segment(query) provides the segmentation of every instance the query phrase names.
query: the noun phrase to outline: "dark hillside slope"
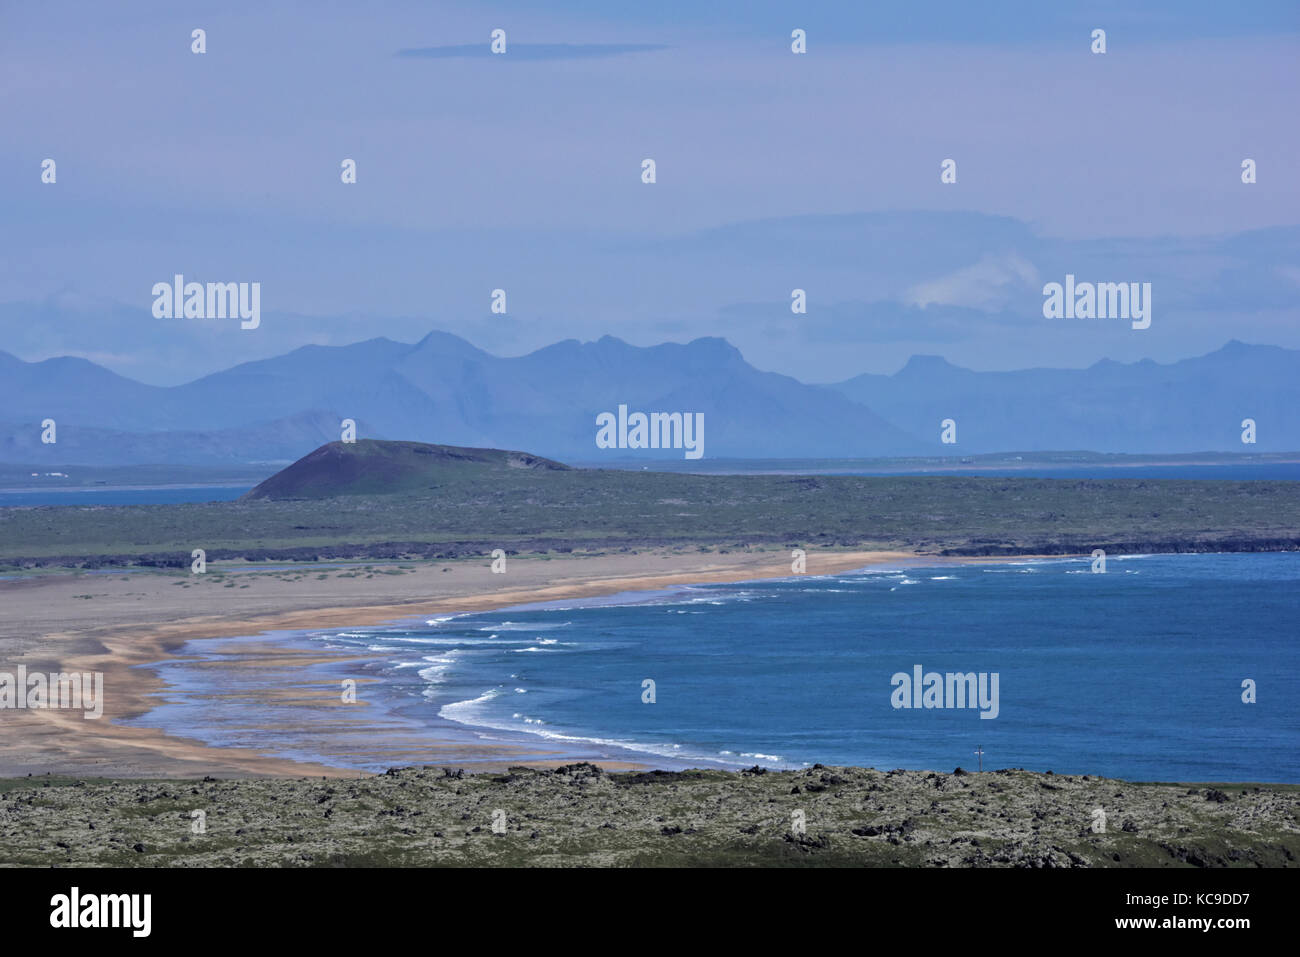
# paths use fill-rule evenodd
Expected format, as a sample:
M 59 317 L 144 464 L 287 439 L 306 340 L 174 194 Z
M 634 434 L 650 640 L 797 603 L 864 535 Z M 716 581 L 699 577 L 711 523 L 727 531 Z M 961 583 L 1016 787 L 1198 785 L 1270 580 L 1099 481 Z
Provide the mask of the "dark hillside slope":
M 361 440 L 354 443 L 332 442 L 320 447 L 250 490 L 243 499 L 316 499 L 347 495 L 397 494 L 433 490 L 450 480 L 489 478 L 492 473 L 513 469 L 552 471 L 569 470 L 567 465 L 527 453 L 504 450 L 472 448 L 401 441 Z

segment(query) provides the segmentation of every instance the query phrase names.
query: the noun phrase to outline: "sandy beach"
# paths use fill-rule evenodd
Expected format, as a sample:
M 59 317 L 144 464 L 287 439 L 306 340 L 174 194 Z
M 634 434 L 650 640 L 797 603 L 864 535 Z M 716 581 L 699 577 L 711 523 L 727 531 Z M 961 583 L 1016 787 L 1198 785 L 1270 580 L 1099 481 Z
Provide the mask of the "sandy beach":
M 0 582 L 0 671 L 103 672 L 104 717 L 88 720 L 77 710 L 0 710 L 0 777 L 44 773 L 124 777 L 358 776 L 355 770 L 290 760 L 251 749 L 213 747 L 152 728 L 123 726 L 120 721 L 148 712 L 166 685 L 153 669 L 140 666 L 169 660 L 192 639 L 230 638 L 315 628 L 372 626 L 411 616 L 485 610 L 526 603 L 602 596 L 678 585 L 785 577 L 791 574 L 789 551 L 645 552 L 634 554 L 509 558 L 506 574 L 493 574 L 488 560 L 272 569 L 210 566 L 204 575 L 159 572 L 67 573 Z M 363 709 L 340 706 L 335 734 L 353 750 L 374 749 L 397 764 L 453 764 L 475 770 L 493 770 L 516 764 L 551 766 L 565 763 L 572 755 L 449 733 L 437 742 L 396 740 L 380 725 L 371 725 Z M 269 641 L 241 645 L 238 667 L 262 668 L 268 676 L 293 675 L 323 658 L 320 651 Z M 941 561 L 907 552 L 809 551 L 806 574 L 831 574 L 872 565 Z M 296 680 L 292 687 L 268 684 L 267 697 L 338 699 L 337 684 L 307 686 Z M 608 770 L 636 767 L 630 762 L 601 761 Z

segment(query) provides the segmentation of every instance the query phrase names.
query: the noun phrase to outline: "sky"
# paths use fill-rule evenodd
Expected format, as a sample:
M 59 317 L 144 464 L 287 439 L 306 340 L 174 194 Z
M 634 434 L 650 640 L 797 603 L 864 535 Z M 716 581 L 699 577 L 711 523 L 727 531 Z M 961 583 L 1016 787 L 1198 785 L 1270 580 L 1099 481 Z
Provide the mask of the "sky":
M 1100 359 L 1176 361 L 1238 339 L 1300 348 L 1300 124 L 1300 3 L 997 3 L 553 2 L 391 3 L 134 2 L 125 5 L 52 2 L 0 5 L 0 350 L 29 360 L 79 354 L 141 381 L 167 385 L 309 343 L 344 343 L 380 336 L 414 342 L 433 328 L 455 333 L 496 354 L 517 355 L 561 339 L 615 335 L 640 345 L 724 335 L 756 366 L 823 383 L 901 367 L 912 354 L 936 354 L 973 369 L 1087 365 Z M 1042 285 L 1070 274 L 1096 281 L 1152 282 L 1152 328 L 1044 319 Z M 180 273 L 192 281 L 261 282 L 262 325 L 155 318 L 151 287 Z M 794 288 L 807 291 L 807 315 L 789 311 Z M 1242 159 L 1256 160 L 1257 183 L 1241 183 Z M 340 182 L 342 160 L 356 160 L 357 183 Z M 807 54 L 791 53 L 793 29 L 806 30 Z M 491 291 L 506 290 L 506 314 L 491 313 Z M 206 53 L 192 53 L 192 29 L 206 30 Z M 943 160 L 956 161 L 957 182 L 940 182 Z M 1092 53 L 1092 30 L 1106 30 L 1106 53 Z M 655 159 L 657 182 L 642 183 L 643 159 Z M 488 49 L 495 29 L 506 31 L 506 53 Z M 41 182 L 44 159 L 56 160 L 56 183 Z

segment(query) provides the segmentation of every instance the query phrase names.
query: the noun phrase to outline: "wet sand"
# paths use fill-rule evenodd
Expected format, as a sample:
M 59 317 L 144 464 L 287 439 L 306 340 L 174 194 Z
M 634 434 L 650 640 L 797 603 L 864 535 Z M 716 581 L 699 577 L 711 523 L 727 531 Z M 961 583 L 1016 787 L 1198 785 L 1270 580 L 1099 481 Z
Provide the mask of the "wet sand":
M 344 568 L 305 567 L 272 572 L 251 566 L 210 567 L 205 575 L 159 572 L 61 574 L 0 582 L 0 671 L 13 673 L 20 663 L 32 671 L 103 672 L 104 717 L 88 720 L 77 710 L 0 710 L 0 778 L 43 773 L 124 777 L 359 776 L 356 770 L 282 758 L 251 748 L 216 748 L 152 728 L 125 726 L 120 721 L 149 712 L 166 685 L 147 665 L 173 659 L 188 640 L 262 635 L 266 632 L 377 625 L 411 616 L 487 610 L 519 604 L 603 596 L 689 584 L 787 577 L 791 572 L 788 550 L 717 552 L 649 552 L 552 558 L 509 558 L 505 575 L 492 573 L 488 559 L 454 562 L 370 564 Z M 330 737 L 340 741 L 340 754 L 378 753 L 398 764 L 449 764 L 476 770 L 497 770 L 511 765 L 558 766 L 574 760 L 575 752 L 519 746 L 457 727 L 407 740 L 360 708 L 340 704 L 337 724 L 330 724 Z M 240 643 L 238 668 L 262 668 L 269 676 L 290 674 L 312 662 L 345 659 L 283 642 Z M 915 553 L 807 550 L 807 575 L 832 574 L 872 565 L 918 562 Z M 322 680 L 316 685 L 269 685 L 261 700 L 338 700 L 338 684 Z M 632 762 L 599 760 L 607 770 L 638 767 Z

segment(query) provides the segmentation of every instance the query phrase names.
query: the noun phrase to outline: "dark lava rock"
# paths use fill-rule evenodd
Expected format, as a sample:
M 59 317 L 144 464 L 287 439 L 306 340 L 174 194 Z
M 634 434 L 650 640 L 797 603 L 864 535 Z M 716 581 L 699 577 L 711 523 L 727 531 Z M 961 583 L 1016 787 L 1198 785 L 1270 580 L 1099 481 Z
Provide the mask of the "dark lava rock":
M 615 775 L 610 779 L 619 786 L 627 786 L 641 784 L 656 784 L 662 782 L 703 777 L 700 771 L 687 771 L 681 772 L 656 769 L 648 772 L 628 773 Z
M 587 761 L 559 767 L 554 770 L 554 774 L 580 779 L 600 777 L 604 772 L 597 766 Z
M 1227 862 L 1222 858 L 1198 848 L 1173 847 L 1166 843 L 1161 842 L 1159 846 L 1177 860 L 1202 868 L 1211 866 L 1220 867 L 1225 866 Z
M 818 834 L 815 838 L 804 834 L 797 836 L 787 833 L 782 837 L 786 842 L 796 844 L 802 848 L 815 849 L 824 849 L 830 847 L 830 841 L 829 836 L 823 833 Z

